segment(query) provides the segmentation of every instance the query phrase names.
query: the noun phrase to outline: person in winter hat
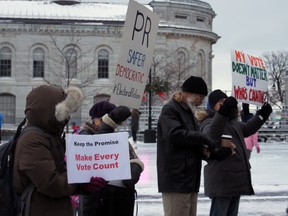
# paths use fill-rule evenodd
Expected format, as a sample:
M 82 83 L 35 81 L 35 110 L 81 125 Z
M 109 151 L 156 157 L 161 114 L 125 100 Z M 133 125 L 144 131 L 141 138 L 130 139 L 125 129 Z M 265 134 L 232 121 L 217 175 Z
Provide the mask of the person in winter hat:
M 181 90 L 174 93 L 171 99 L 163 107 L 158 120 L 157 129 L 157 162 L 158 190 L 162 195 L 163 205 L 165 216 L 196 216 L 197 200 L 200 184 L 202 151 L 204 146 L 213 149 L 214 142 L 210 140 L 199 131 L 198 123 L 194 116 L 197 107 L 201 105 L 208 92 L 206 83 L 201 77 L 191 76 L 182 83 Z
M 197 118 L 200 122 L 200 130 L 207 137 L 216 141 L 216 148 L 222 148 L 223 142 L 221 138 L 222 135 L 230 135 L 232 138 L 230 148 L 233 148 L 235 154 L 231 154 L 231 150 L 223 151 L 223 157 L 214 158 L 212 154 L 207 160 L 207 164 L 204 168 L 204 191 L 205 195 L 211 198 L 210 216 L 237 216 L 239 205 L 241 195 L 252 195 L 254 192 L 251 181 L 250 165 L 248 160 L 244 138 L 249 136 L 257 131 L 264 123 L 268 118 L 272 110 L 271 106 L 267 103 L 263 104 L 262 108 L 258 111 L 256 115 L 244 123 L 238 120 L 238 101 L 233 97 L 228 97 L 225 93 L 218 89 L 208 95 L 210 106 L 211 108 L 207 111 L 206 115 L 201 115 L 201 117 L 206 116 L 202 119 Z
M 131 179 L 126 180 L 112 181 L 109 182 L 106 187 L 90 195 L 80 196 L 79 216 L 133 216 L 135 200 L 134 190 L 135 192 L 135 184 L 140 180 L 140 176 L 144 169 L 144 164 L 138 157 L 130 143 L 129 144 L 129 151 L 131 171 Z M 131 116 L 131 112 L 127 106 L 119 106 L 117 107 L 113 104 L 107 101 L 102 101 L 97 103 L 90 109 L 89 114 L 92 120 L 92 123 L 86 122 L 83 129 L 79 134 L 84 134 L 88 135 L 104 133 L 113 133 L 117 127 L 117 125 L 121 125 L 127 118 Z
M 88 194 L 101 188 L 107 184 L 105 180 L 97 177 L 92 177 L 90 183 L 84 184 L 68 184 L 67 179 L 67 172 L 64 160 L 65 152 L 65 139 L 63 136 L 64 129 L 70 118 L 71 113 L 76 111 L 81 104 L 83 96 L 81 90 L 76 87 L 70 87 L 65 90 L 53 86 L 43 85 L 32 90 L 26 98 L 26 105 L 25 114 L 28 121 L 26 128 L 33 128 L 21 135 L 18 141 L 15 152 L 15 158 L 13 170 L 13 183 L 17 192 L 21 194 L 29 185 L 33 185 L 35 188 L 32 194 L 29 216 L 42 216 L 46 215 L 61 216 L 72 216 L 72 207 L 70 199 L 70 195 L 84 193 Z
M 141 113 L 139 110 L 134 108 L 135 109 L 132 109 L 131 119 L 131 123 L 130 128 L 131 126 L 131 132 L 133 141 L 133 145 L 136 150 L 137 148 L 137 133 L 139 129 L 139 120 Z
M 253 148 L 255 146 L 256 149 L 258 154 L 260 153 L 260 147 L 258 141 L 258 130 L 257 132 L 253 134 L 250 136 L 244 138 L 245 144 L 246 144 L 248 159 L 250 159 Z M 251 112 L 250 114 L 249 106 L 250 105 L 246 103 L 242 103 L 241 118 L 242 122 L 246 122 L 251 118 L 254 116 Z
M 112 120 L 107 116 L 104 117 L 105 114 L 108 114 L 117 107 L 113 104 L 108 101 L 101 101 L 96 103 L 90 108 L 89 113 L 89 115 L 91 119 L 90 121 L 86 121 L 83 127 L 83 130 L 79 133 L 82 134 L 95 134 L 99 126 L 102 125 L 103 121 L 103 117 L 104 118 L 104 122 L 105 120 L 107 125 L 108 124 L 111 122 L 111 127 L 115 128 L 117 127 L 115 122 L 112 123 Z M 126 114 L 129 115 L 129 113 Z

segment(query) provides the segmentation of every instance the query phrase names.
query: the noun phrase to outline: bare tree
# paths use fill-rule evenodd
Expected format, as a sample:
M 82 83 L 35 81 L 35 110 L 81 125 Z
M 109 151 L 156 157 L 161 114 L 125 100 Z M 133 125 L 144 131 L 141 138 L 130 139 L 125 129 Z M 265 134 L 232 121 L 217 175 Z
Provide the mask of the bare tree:
M 69 40 L 64 44 L 58 41 L 56 36 L 50 35 L 52 46 L 56 51 L 49 58 L 52 64 L 52 67 L 50 67 L 49 76 L 43 77 L 44 81 L 52 85 L 67 87 L 71 85 L 71 83 L 80 87 L 81 88 L 85 88 L 90 84 L 94 82 L 97 77 L 97 73 L 89 74 L 88 70 L 93 63 L 95 62 L 95 58 L 88 61 L 84 62 L 85 57 L 88 56 L 91 51 L 91 48 L 85 49 L 81 49 L 80 53 L 80 47 L 83 48 L 84 44 L 81 44 L 81 36 L 73 33 L 69 36 Z M 77 78 L 78 82 L 72 82 Z
M 181 52 L 175 52 L 167 58 L 166 59 L 166 66 L 164 70 L 165 77 L 167 77 L 170 84 L 170 89 L 172 92 L 180 89 L 181 86 L 183 82 L 189 75 L 193 66 L 195 66 L 195 63 L 190 64 L 187 59 L 187 58 L 184 53 L 180 51 Z
M 267 71 L 269 72 L 269 77 L 270 75 L 269 82 L 269 94 L 270 102 L 276 105 L 280 102 L 281 102 L 281 104 L 280 108 L 282 108 L 284 100 L 285 94 L 285 81 L 284 76 L 285 78 L 288 74 L 288 52 L 286 51 L 275 51 L 271 52 L 267 52 L 263 54 L 264 59 Z
M 94 96 L 95 92 L 100 90 L 100 87 L 96 87 L 90 88 L 93 83 L 97 77 L 98 74 L 96 72 L 89 70 L 91 66 L 96 60 L 93 54 L 91 54 L 91 47 L 83 42 L 81 40 L 81 35 L 71 31 L 72 33 L 64 39 L 56 35 L 50 34 L 51 41 L 51 52 L 48 58 L 50 60 L 49 69 L 43 78 L 44 81 L 50 85 L 59 86 L 66 88 L 72 85 L 76 86 L 82 89 L 84 96 L 84 100 L 81 108 L 86 107 L 85 98 L 89 98 Z M 73 113 L 70 120 L 79 119 L 76 117 L 82 115 L 79 113 Z M 66 126 L 66 132 L 68 132 L 69 125 Z M 81 112 L 80 108 L 77 112 Z
M 169 95 L 169 93 L 174 91 L 179 90 L 184 80 L 188 77 L 196 63 L 189 63 L 184 53 L 180 51 L 172 51 L 171 53 L 167 53 L 163 55 L 158 55 L 153 58 L 153 62 L 151 68 L 152 83 L 146 86 L 149 86 L 155 94 L 158 91 L 162 91 Z
M 179 90 L 183 82 L 191 73 L 193 69 L 197 63 L 197 61 L 191 61 L 189 62 L 184 52 L 177 48 L 177 49 L 173 50 L 169 52 L 160 52 L 153 58 L 151 68 L 151 83 L 147 83 L 145 90 L 147 92 L 151 91 L 152 101 L 152 105 L 159 104 L 163 104 L 163 100 L 168 100 L 170 93 Z M 148 102 L 147 101 L 142 103 L 144 104 Z

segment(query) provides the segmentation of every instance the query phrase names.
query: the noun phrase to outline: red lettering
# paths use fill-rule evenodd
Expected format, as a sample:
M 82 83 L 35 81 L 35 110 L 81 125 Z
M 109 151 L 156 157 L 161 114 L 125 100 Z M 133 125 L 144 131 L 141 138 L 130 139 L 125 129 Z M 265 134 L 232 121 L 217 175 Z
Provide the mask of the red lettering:
M 250 64 L 253 66 L 261 68 L 265 70 L 266 68 L 264 62 L 261 58 L 256 57 L 247 55 L 250 61 Z
M 265 92 L 263 91 L 251 89 L 249 91 L 249 100 L 251 101 L 258 102 L 262 104 L 264 103 L 265 96 Z
M 245 54 L 239 51 L 235 50 L 235 53 L 236 61 L 244 62 L 245 64 Z
M 85 165 L 80 164 L 76 164 L 77 171 L 78 170 L 91 170 L 91 165 L 83 164 Z
M 239 85 L 236 89 L 236 86 L 233 87 L 234 93 L 234 95 L 236 99 L 245 99 L 246 101 L 247 97 L 247 89 L 244 87 L 240 87 Z

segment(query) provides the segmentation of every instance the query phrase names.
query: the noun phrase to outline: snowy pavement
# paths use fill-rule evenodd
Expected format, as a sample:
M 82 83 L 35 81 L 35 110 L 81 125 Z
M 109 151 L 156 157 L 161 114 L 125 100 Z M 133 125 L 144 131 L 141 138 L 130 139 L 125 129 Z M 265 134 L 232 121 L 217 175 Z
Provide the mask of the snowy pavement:
M 288 205 L 288 142 L 283 142 L 279 143 L 275 142 L 269 143 L 260 143 L 261 151 L 259 155 L 254 150 L 250 158 L 253 185 L 255 192 L 255 196 L 242 196 L 240 203 L 239 216 L 287 216 L 286 209 Z M 136 188 L 138 193 L 138 216 L 163 216 L 162 203 L 161 197 L 158 191 L 157 184 L 156 161 L 156 144 L 139 142 L 137 150 L 138 155 L 143 161 L 145 165 L 145 169 Z M 203 196 L 203 179 L 202 177 L 198 203 L 198 216 L 205 216 L 209 215 L 210 199 Z M 206 164 L 203 161 L 203 166 Z
M 250 161 L 252 167 L 251 172 L 253 185 L 255 192 L 255 196 L 242 196 L 240 203 L 239 216 L 288 216 L 288 215 L 285 211 L 288 206 L 288 142 L 270 142 L 268 143 L 260 143 L 261 151 L 260 155 L 253 150 Z M 141 176 L 141 178 L 136 187 L 138 194 L 138 198 L 137 202 L 138 206 L 138 216 L 163 216 L 162 203 L 161 197 L 158 191 L 157 184 L 156 161 L 156 143 L 148 143 L 138 142 L 137 149 L 136 151 L 138 155 L 145 164 L 145 169 Z M 209 215 L 210 199 L 203 196 L 203 179 L 202 177 L 198 203 L 198 207 L 197 216 L 205 216 Z M 203 166 L 206 164 L 203 161 Z

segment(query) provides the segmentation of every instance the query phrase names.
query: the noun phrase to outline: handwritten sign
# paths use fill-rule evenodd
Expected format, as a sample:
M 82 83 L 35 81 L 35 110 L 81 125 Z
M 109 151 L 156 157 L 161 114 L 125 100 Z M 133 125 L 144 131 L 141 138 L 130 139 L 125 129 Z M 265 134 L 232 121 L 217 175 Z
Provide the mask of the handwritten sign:
M 151 11 L 146 7 L 140 4 L 134 0 L 130 0 L 129 2 L 121 45 L 119 57 L 114 76 L 114 83 L 113 90 L 110 101 L 115 104 L 128 106 L 135 108 L 140 108 L 142 97 L 144 92 L 148 77 L 153 55 L 159 21 L 159 16 Z
M 233 50 L 231 54 L 232 60 L 232 95 L 239 101 L 246 103 L 258 105 L 262 105 L 265 101 L 265 96 L 268 89 L 268 73 L 266 70 L 265 63 L 261 58 L 253 56 L 237 50 Z
M 82 183 L 89 182 L 91 177 L 94 176 L 101 177 L 108 181 L 113 180 L 131 179 L 130 163 L 128 139 L 128 132 L 122 132 L 120 133 L 92 135 L 82 135 L 68 134 L 66 141 L 66 155 L 67 161 L 68 183 Z

